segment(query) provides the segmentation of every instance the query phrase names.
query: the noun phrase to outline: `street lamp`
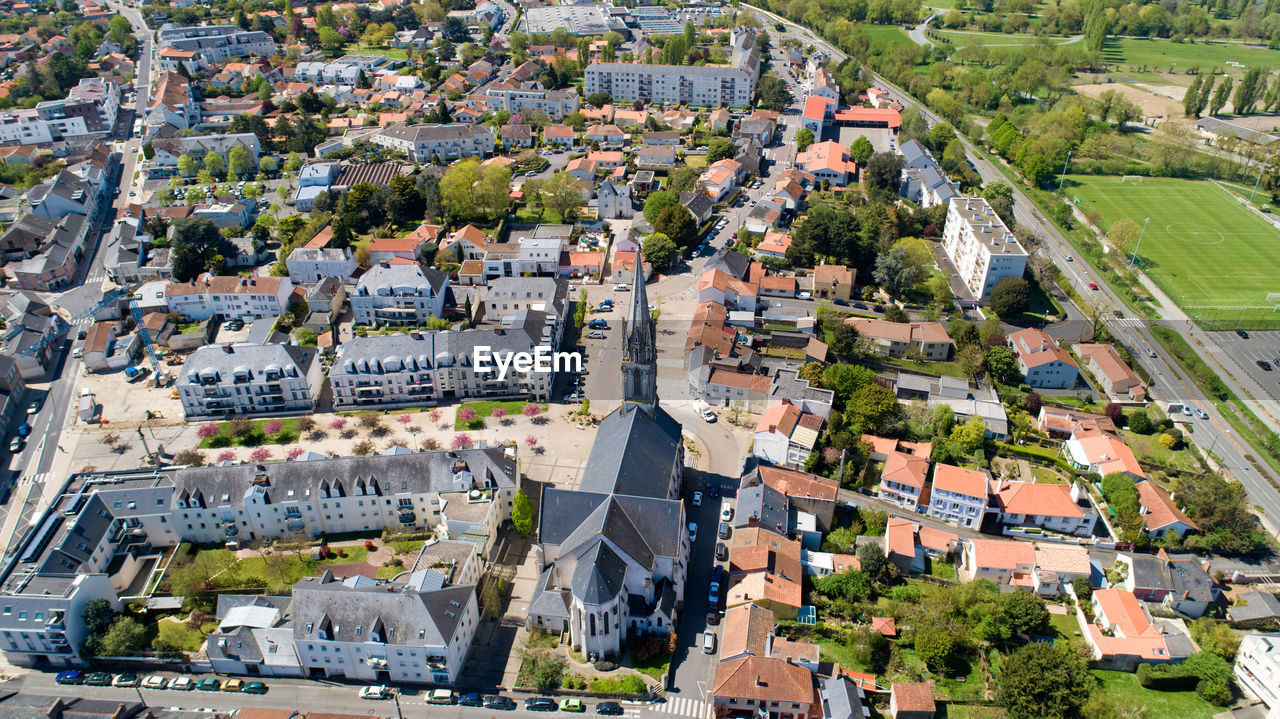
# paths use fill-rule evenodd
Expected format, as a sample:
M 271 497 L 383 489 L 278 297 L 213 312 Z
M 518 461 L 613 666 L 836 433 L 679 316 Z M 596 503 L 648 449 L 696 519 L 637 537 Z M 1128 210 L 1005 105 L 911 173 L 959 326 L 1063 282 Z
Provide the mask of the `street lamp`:
M 1216 447 L 1216 443 L 1218 439 L 1225 435 L 1230 433 L 1229 428 L 1221 433 L 1216 435 L 1211 443 L 1210 447 L 1207 453 L 1211 455 L 1213 453 L 1213 449 Z
M 1061 174 L 1058 189 L 1059 193 L 1061 191 L 1065 177 L 1065 173 L 1068 169 L 1069 161 L 1071 157 L 1071 151 L 1068 151 L 1066 158 L 1064 162 L 1064 166 Z
M 1136 259 L 1136 255 L 1139 249 L 1146 227 L 1150 220 L 1148 216 L 1144 221 L 1143 227 L 1141 231 L 1130 260 L 1128 264 L 1127 270 L 1131 270 Z

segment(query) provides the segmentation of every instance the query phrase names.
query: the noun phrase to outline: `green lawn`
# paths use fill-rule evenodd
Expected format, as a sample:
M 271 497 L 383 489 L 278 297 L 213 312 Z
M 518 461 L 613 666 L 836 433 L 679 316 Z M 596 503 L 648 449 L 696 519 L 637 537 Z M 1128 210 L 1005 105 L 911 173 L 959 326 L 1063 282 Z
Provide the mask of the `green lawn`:
M 696 168 L 705 167 L 708 163 L 705 155 L 686 155 L 683 160 L 687 166 Z
M 828 637 L 816 636 L 809 636 L 804 639 L 818 644 L 820 651 L 820 659 L 823 661 L 838 662 L 842 668 L 862 672 L 870 672 L 870 667 L 855 659 L 853 651 L 840 640 Z
M 907 45 L 914 45 L 906 32 L 896 25 L 878 25 L 866 24 L 861 26 L 866 30 L 872 46 Z
M 1035 44 L 1039 37 L 1031 34 L 1010 34 L 990 32 L 946 30 L 935 30 L 939 35 L 948 39 L 957 47 L 962 47 L 976 39 L 981 41 L 983 45 L 991 47 L 1002 46 L 1023 46 Z M 1064 42 L 1070 38 L 1053 36 L 1049 38 L 1054 44 L 1073 44 Z
M 1275 251 L 1280 235 L 1274 227 L 1243 206 L 1230 193 L 1208 181 L 1159 178 L 1122 182 L 1120 177 L 1073 176 L 1068 179 L 1063 193 L 1078 199 L 1084 212 L 1100 212 L 1104 228 L 1125 217 L 1140 225 L 1150 217 L 1137 258 L 1152 279 L 1187 313 L 1203 325 L 1227 322 L 1249 328 L 1280 326 L 1280 319 L 1272 309 L 1278 302 L 1267 295 L 1276 291 L 1280 272 L 1280 254 Z
M 1196 471 L 1201 469 L 1189 449 L 1181 449 L 1176 451 L 1170 450 L 1159 443 L 1158 434 L 1142 435 L 1122 430 L 1121 435 L 1126 444 L 1132 449 L 1137 457 L 1141 459 L 1169 466 Z
M 1114 671 L 1097 670 L 1093 672 L 1100 681 L 1102 690 L 1115 696 L 1128 698 L 1147 708 L 1150 717 L 1173 717 L 1179 719 L 1210 719 L 1221 710 L 1199 698 L 1194 691 L 1165 692 L 1146 689 L 1139 684 L 1134 673 Z
M 334 551 L 342 550 L 347 555 L 319 561 L 312 561 L 309 557 L 309 550 L 305 549 L 299 552 L 281 551 L 269 558 L 260 556 L 236 560 L 232 551 L 220 548 L 201 550 L 201 553 L 212 553 L 217 567 L 227 569 L 217 574 L 231 588 L 246 586 L 238 580 L 250 577 L 265 579 L 271 594 L 288 594 L 295 583 L 302 578 L 314 576 L 321 566 L 362 562 L 367 560 L 368 550 L 362 545 L 335 548 Z
M 964 373 L 956 362 L 913 361 L 902 358 L 896 358 L 881 356 L 876 358 L 881 364 L 902 369 L 911 370 L 922 373 L 956 377 L 965 377 Z
M 478 416 L 486 418 L 492 416 L 493 411 L 499 407 L 504 408 L 509 416 L 519 416 L 528 402 L 522 401 L 477 401 L 465 403 L 460 406 L 458 412 L 464 407 L 468 407 L 474 410 Z M 542 412 L 546 412 L 549 406 L 543 402 L 540 406 Z
M 202 623 L 198 629 L 188 629 L 186 621 L 161 621 L 157 623 L 157 640 L 163 640 L 171 646 L 175 646 L 186 651 L 194 652 L 199 650 L 206 636 L 217 629 L 219 623 L 216 619 Z
M 1073 639 L 1079 631 L 1079 625 L 1074 613 L 1068 614 L 1050 614 L 1050 621 L 1051 627 L 1059 637 L 1066 639 Z
M 1104 45 L 1104 58 L 1106 62 L 1166 69 L 1172 67 L 1177 72 L 1196 66 L 1206 68 L 1215 66 L 1228 71 L 1232 68 L 1225 64 L 1229 61 L 1241 63 L 1247 66 L 1259 65 L 1267 69 L 1275 65 L 1275 52 L 1261 45 L 1247 45 L 1225 42 L 1190 42 L 1176 43 L 1168 39 L 1119 39 L 1109 38 Z
M 265 444 L 287 444 L 297 441 L 299 433 L 297 427 L 298 417 L 273 419 L 250 420 L 251 429 L 248 433 L 240 437 L 232 437 L 227 432 L 228 422 L 216 423 L 220 430 L 219 434 L 200 440 L 200 448 L 218 448 L 232 446 L 256 447 Z M 282 428 L 274 435 L 267 435 L 265 427 L 274 422 L 279 422 Z

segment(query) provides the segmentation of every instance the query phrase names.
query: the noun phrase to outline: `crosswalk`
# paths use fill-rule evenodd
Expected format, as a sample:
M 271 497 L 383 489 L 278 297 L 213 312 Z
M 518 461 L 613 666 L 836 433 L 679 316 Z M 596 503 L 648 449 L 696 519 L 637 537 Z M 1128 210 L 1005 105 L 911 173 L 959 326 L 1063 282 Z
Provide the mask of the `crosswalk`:
M 1123 318 L 1119 319 L 1115 319 L 1109 320 L 1107 324 L 1114 325 L 1132 327 L 1138 327 L 1147 324 L 1147 321 L 1139 318 Z
M 18 484 L 22 485 L 29 484 L 45 484 L 50 478 L 51 474 L 49 471 L 35 474 L 25 475 L 20 478 Z
M 648 711 L 698 719 L 712 719 L 714 715 L 713 705 L 705 701 L 685 697 L 668 695 L 665 702 L 648 706 Z
M 102 284 L 107 278 L 105 270 L 100 269 L 94 271 L 88 276 L 85 279 L 84 284 Z

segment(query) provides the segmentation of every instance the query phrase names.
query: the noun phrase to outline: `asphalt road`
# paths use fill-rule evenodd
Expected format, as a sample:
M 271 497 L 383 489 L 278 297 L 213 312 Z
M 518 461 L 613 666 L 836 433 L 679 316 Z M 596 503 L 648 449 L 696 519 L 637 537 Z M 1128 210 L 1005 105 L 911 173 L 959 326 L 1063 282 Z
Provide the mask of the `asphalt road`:
M 1210 420 L 1195 420 L 1190 426 L 1193 440 L 1204 449 L 1212 448 L 1223 464 L 1245 487 L 1251 503 L 1260 508 L 1263 520 L 1274 536 L 1280 533 L 1280 493 L 1273 484 L 1278 479 L 1266 466 L 1246 459 L 1252 452 L 1221 418 L 1210 412 Z M 1015 183 L 1011 183 L 1014 189 L 1016 221 L 1041 239 L 1044 253 L 1057 265 L 1083 298 L 1107 308 L 1121 308 L 1125 305 L 1084 261 L 1065 259 L 1073 250 L 1051 222 L 1045 219 Z M 1152 399 L 1188 402 L 1197 407 L 1211 409 L 1211 405 L 1176 365 L 1166 362 L 1146 323 L 1129 319 L 1108 321 L 1110 331 L 1133 351 L 1155 381 L 1150 389 Z M 746 5 L 754 11 L 786 26 L 786 35 L 797 37 L 842 62 L 847 56 L 809 31 L 763 9 Z M 916 108 L 930 124 L 939 123 L 940 119 L 906 92 L 872 73 L 870 78 L 907 106 Z M 967 139 L 961 136 L 972 163 L 984 182 L 1005 178 Z M 1215 347 L 1211 336 L 1188 323 L 1178 323 L 1177 330 L 1209 347 Z M 1224 373 L 1223 379 L 1241 396 L 1248 396 L 1232 373 Z M 1144 353 L 1149 349 L 1155 350 L 1157 357 L 1153 359 Z M 1095 291 L 1090 289 L 1091 282 L 1100 288 Z M 1074 317 L 1081 317 L 1078 307 Z

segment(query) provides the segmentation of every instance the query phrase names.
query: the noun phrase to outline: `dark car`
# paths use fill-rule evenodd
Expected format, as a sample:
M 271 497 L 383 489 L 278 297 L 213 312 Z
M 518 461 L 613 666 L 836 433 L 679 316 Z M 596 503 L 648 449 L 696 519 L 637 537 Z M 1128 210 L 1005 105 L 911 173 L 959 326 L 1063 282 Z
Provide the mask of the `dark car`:
M 484 702 L 482 696 L 477 693 L 469 693 L 460 696 L 458 699 L 457 704 L 461 706 L 478 707 L 484 706 Z
M 1247 331 L 1239 329 L 1234 332 L 1241 338 L 1246 340 L 1249 339 L 1249 335 Z
M 1257 360 L 1256 363 L 1257 366 L 1264 371 L 1271 371 L 1272 367 L 1267 361 Z
M 718 484 L 712 483 L 708 485 L 707 489 L 710 497 L 715 498 L 719 498 L 720 489 Z
M 245 684 L 242 690 L 242 693 L 251 694 L 266 694 L 269 688 L 264 683 L 257 681 L 252 681 Z
M 596 709 L 596 713 L 600 715 L 609 716 L 621 716 L 624 712 L 623 708 L 620 703 L 612 701 L 597 702 Z
M 715 557 L 717 561 L 727 561 L 728 557 L 727 546 L 722 542 L 718 542 L 715 547 Z
M 489 695 L 484 697 L 483 708 L 503 710 L 507 711 L 516 709 L 516 702 L 508 697 L 499 695 Z
M 600 319 L 596 319 L 588 322 L 588 329 L 600 329 L 605 330 L 610 329 L 606 320 Z
M 83 683 L 90 686 L 109 686 L 111 683 L 113 678 L 111 674 L 103 672 L 95 672 L 90 674 L 85 678 Z
M 529 698 L 525 700 L 525 711 L 548 712 L 554 711 L 558 708 L 556 702 L 552 699 L 544 697 L 537 697 L 533 698 Z
M 30 435 L 32 429 L 29 423 L 23 422 L 19 427 L 17 431 L 18 436 L 22 437 L 26 437 Z
M 843 299 L 839 298 L 834 298 L 833 303 L 839 306 L 849 306 L 849 302 Z
M 85 681 L 85 674 L 78 670 L 67 670 L 56 675 L 55 680 L 58 684 L 78 685 Z
M 79 340 L 83 340 L 87 337 L 87 332 L 84 330 L 80 330 L 77 334 L 77 339 Z
M 712 580 L 718 582 L 724 581 L 725 569 L 723 565 L 716 565 L 713 569 L 711 575 Z
M 719 526 L 718 534 L 721 539 L 729 539 L 731 532 L 731 527 L 726 523 L 722 522 Z

